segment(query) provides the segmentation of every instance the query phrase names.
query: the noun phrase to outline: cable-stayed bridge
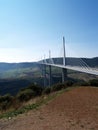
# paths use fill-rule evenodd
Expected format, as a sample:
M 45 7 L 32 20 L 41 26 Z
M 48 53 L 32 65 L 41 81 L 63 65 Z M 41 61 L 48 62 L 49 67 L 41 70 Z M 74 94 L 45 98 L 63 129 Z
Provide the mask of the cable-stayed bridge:
M 98 76 L 98 69 L 93 68 L 89 67 L 91 68 L 84 67 L 82 67 L 80 66 L 81 67 L 76 66 L 72 66 L 68 65 L 64 66 L 66 65 L 57 64 L 45 63 L 40 63 L 44 65 L 57 67 L 67 69 L 73 70 L 86 73 L 96 75 Z
M 37 63 L 39 63 L 39 64 L 43 65 L 44 69 L 44 78 L 46 78 L 46 66 L 49 66 L 49 85 L 51 85 L 51 68 L 52 66 L 61 68 L 62 70 L 62 81 L 63 83 L 66 79 L 67 75 L 67 69 L 76 71 L 89 74 L 96 75 L 98 76 L 98 68 L 94 68 L 89 66 L 82 58 L 76 58 L 78 59 L 74 61 L 68 60 L 70 61 L 67 61 L 65 47 L 65 39 L 63 36 L 63 52 L 62 63 L 55 63 L 54 58 L 51 58 L 51 54 L 49 50 L 49 59 L 45 59 L 45 58 Z

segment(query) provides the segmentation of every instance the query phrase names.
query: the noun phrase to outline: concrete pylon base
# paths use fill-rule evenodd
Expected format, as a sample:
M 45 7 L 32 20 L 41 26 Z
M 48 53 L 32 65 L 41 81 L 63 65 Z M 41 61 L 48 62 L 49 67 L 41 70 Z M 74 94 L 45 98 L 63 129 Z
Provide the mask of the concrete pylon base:
M 63 68 L 62 69 L 62 83 L 64 83 L 67 79 L 67 69 Z

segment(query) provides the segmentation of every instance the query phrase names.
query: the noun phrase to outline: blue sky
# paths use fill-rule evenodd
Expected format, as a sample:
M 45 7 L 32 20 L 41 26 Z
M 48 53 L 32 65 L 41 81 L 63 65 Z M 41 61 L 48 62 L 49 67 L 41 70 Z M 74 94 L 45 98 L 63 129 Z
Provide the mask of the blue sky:
M 66 50 L 67 56 L 84 57 L 97 57 L 98 55 L 98 0 L 0 0 L 0 62 L 16 62 L 33 61 L 40 60 L 40 58 L 45 54 L 47 58 L 48 56 L 48 52 L 50 49 L 53 57 L 60 56 L 61 56 L 62 41 L 62 37 L 65 36 L 66 46 Z

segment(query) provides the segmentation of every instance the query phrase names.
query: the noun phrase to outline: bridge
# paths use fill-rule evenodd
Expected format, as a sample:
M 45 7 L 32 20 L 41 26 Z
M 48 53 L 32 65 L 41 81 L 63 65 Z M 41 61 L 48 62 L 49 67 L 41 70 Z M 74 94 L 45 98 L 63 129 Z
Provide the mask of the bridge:
M 63 60 L 62 58 L 63 63 L 62 64 L 58 64 L 54 62 L 53 58 L 51 58 L 51 54 L 49 50 L 49 59 L 45 59 L 45 58 L 42 60 L 38 62 L 38 63 L 42 65 L 44 69 L 43 68 L 44 72 L 44 86 L 46 86 L 46 66 L 49 66 L 49 86 L 50 86 L 52 81 L 51 76 L 52 78 L 51 73 L 51 68 L 52 66 L 61 68 L 62 70 L 62 82 L 65 82 L 67 77 L 67 69 L 76 71 L 89 74 L 96 75 L 98 76 L 98 68 L 93 68 L 88 65 L 85 61 L 82 60 L 84 59 L 78 58 L 78 63 L 77 61 L 78 64 L 73 65 L 69 63 L 68 65 L 67 62 L 65 47 L 65 39 L 63 36 Z

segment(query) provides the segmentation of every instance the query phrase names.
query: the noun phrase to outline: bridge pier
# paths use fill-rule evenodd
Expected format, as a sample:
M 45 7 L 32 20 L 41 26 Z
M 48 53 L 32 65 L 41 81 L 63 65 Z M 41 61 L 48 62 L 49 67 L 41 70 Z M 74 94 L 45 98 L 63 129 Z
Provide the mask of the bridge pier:
M 44 82 L 44 87 L 46 87 L 46 65 L 43 65 L 43 70 Z
M 49 88 L 52 84 L 52 78 L 51 69 L 51 65 L 49 65 Z
M 67 69 L 63 68 L 62 69 L 62 83 L 64 83 L 66 81 L 67 77 Z

